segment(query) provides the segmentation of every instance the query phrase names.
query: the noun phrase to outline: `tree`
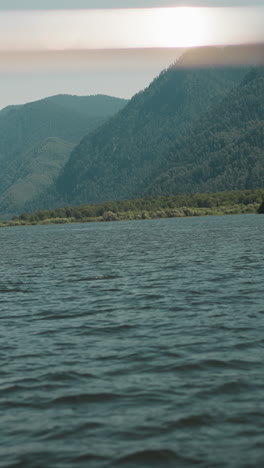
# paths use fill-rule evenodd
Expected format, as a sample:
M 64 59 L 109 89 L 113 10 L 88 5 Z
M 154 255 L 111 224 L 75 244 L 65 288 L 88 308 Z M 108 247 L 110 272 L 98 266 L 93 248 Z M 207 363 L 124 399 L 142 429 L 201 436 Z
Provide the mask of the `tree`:
M 260 214 L 264 214 L 264 201 L 263 201 L 258 210 L 259 215 Z

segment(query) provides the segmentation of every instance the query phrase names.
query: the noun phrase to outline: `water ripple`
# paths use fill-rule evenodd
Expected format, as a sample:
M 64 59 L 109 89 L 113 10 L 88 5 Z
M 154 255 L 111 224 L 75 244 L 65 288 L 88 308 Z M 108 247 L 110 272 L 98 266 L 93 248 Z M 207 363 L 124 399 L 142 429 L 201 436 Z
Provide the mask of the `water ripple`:
M 11 228 L 0 231 L 1 251 L 0 274 L 0 423 L 0 468 L 72 468 L 159 467 L 246 468 L 263 466 L 264 318 L 263 285 L 264 281 L 263 216 L 229 216 L 224 217 L 148 220 L 133 222 Z

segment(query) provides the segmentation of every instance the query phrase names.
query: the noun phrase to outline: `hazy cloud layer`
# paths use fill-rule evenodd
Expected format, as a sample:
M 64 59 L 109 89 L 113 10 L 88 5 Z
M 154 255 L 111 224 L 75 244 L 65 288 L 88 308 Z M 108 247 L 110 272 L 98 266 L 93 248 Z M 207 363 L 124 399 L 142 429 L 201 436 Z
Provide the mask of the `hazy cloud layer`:
M 244 15 L 243 22 L 238 10 L 234 10 L 234 16 L 229 16 L 227 22 L 234 30 L 233 23 L 237 25 L 241 24 L 240 31 L 244 30 L 243 41 L 250 38 L 254 41 L 262 34 L 263 26 L 263 11 L 255 16 L 253 5 L 264 5 L 264 0 L 106 0 L 0 0 L 0 75 L 1 85 L 0 108 L 10 104 L 23 103 L 59 93 L 80 94 L 93 94 L 102 93 L 125 97 L 130 97 L 139 90 L 147 86 L 152 79 L 164 68 L 170 65 L 179 55 L 180 51 L 172 48 L 168 49 L 128 49 L 102 50 L 94 51 L 89 49 L 80 51 L 72 50 L 65 50 L 65 28 L 60 19 L 54 23 L 54 11 L 46 12 L 51 21 L 49 30 L 42 17 L 35 23 L 28 19 L 24 22 L 18 12 L 13 10 L 21 10 L 97 8 L 116 8 L 168 6 L 186 5 L 223 6 L 234 6 L 249 5 L 248 15 Z M 35 39 L 41 42 L 36 51 L 24 51 L 26 35 L 31 49 Z M 61 51 L 54 50 L 55 40 L 60 42 Z M 3 15 L 4 11 L 11 10 L 9 20 Z M 225 33 L 227 25 L 218 29 L 219 34 Z M 167 39 L 171 40 L 170 31 L 166 28 Z M 104 33 L 109 34 L 109 21 Z M 7 48 L 9 41 L 9 52 L 4 52 Z M 74 46 L 72 36 L 70 46 Z M 254 54 L 250 52 L 249 56 L 254 58 Z M 165 35 L 160 31 L 161 36 Z
M 130 48 L 187 47 L 206 45 L 226 45 L 263 42 L 264 7 L 246 8 L 234 8 L 179 8 L 103 10 L 44 11 L 12 12 L 5 11 L 0 13 L 0 51 L 61 50 L 76 50 Z
M 10 10 L 33 9 L 59 9 L 102 8 L 133 8 L 177 6 L 207 6 L 211 7 L 220 6 L 264 6 L 264 0 L 44 0 L 0 0 L 0 10 Z

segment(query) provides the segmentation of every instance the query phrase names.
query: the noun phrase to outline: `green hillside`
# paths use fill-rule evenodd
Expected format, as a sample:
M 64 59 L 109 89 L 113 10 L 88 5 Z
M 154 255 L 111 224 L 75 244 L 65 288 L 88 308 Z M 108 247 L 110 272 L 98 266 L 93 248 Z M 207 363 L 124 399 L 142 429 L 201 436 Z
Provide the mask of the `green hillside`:
M 60 95 L 19 106 L 10 106 L 0 111 L 0 215 L 5 217 L 10 213 L 16 213 L 20 211 L 23 201 L 27 202 L 38 194 L 40 190 L 53 182 L 58 173 L 67 161 L 70 153 L 74 146 L 79 143 L 82 137 L 96 128 L 112 115 L 116 113 L 126 104 L 126 100 L 101 95 L 80 97 L 74 96 Z M 40 174 L 42 179 L 47 182 L 43 185 L 40 181 Z
M 53 184 L 61 169 L 67 161 L 74 146 L 74 144 L 58 138 L 50 137 L 37 144 L 27 152 L 22 155 L 22 160 L 19 169 L 19 176 L 7 189 L 1 196 L 1 209 L 5 214 L 5 218 L 8 218 L 14 214 L 14 208 L 17 213 L 22 212 L 27 204 L 37 197 L 42 196 L 45 191 Z
M 184 66 L 184 58 L 160 74 L 150 85 L 147 89 L 133 97 L 123 110 L 87 137 L 75 148 L 58 181 L 58 191 L 65 200 L 71 204 L 75 203 L 98 202 L 105 200 L 115 200 L 142 196 L 151 182 L 172 165 L 170 159 L 171 150 L 177 141 L 190 134 L 193 127 L 211 107 L 222 101 L 229 91 L 241 81 L 247 71 L 245 68 L 225 67 L 189 68 Z M 191 54 L 201 54 L 198 50 Z
M 194 193 L 198 191 L 216 191 L 242 189 L 261 188 L 264 184 L 264 67 L 258 67 L 249 72 L 238 86 L 228 94 L 224 100 L 201 118 L 188 135 L 178 141 L 168 154 L 167 159 L 167 166 L 174 166 L 169 170 L 164 172 L 155 179 L 146 190 L 145 193 L 154 195 L 180 193 Z

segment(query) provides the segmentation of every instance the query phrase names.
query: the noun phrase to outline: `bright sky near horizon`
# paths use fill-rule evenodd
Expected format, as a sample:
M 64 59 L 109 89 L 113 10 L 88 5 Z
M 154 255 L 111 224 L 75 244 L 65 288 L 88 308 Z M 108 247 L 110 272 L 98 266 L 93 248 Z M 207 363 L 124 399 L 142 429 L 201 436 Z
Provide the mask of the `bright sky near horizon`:
M 116 9 L 70 10 L 21 11 L 15 12 L 5 11 L 0 14 L 0 51 L 42 51 L 71 50 L 150 48 L 186 47 L 220 45 L 228 45 L 259 42 L 263 39 L 264 7 L 217 7 L 213 8 L 205 7 L 179 7 L 173 8 Z
M 104 93 L 124 97 L 131 97 L 134 93 L 148 85 L 152 78 L 179 56 L 179 48 L 206 45 L 220 45 L 264 42 L 264 0 L 132 0 L 0 0 L 0 81 L 1 85 L 0 108 L 6 105 L 26 102 L 57 93 L 84 94 Z M 155 48 L 160 50 L 153 53 Z

